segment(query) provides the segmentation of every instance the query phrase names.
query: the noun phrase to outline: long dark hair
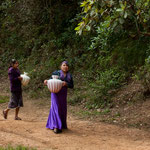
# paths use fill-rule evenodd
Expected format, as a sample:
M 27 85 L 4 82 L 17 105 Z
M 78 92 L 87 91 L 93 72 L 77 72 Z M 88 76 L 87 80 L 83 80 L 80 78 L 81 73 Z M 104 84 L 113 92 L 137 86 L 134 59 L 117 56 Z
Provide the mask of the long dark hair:
M 9 68 L 13 67 L 13 65 L 18 61 L 16 59 L 12 59 L 10 62 Z

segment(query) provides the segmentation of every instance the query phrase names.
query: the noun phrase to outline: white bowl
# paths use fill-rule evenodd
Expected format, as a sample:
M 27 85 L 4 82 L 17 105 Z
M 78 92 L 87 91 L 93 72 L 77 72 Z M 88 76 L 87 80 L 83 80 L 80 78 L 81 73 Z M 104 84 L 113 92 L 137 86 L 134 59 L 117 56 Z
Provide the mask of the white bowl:
M 57 75 L 52 75 L 52 79 L 58 79 L 60 77 Z
M 47 81 L 47 85 L 50 92 L 54 93 L 58 93 L 61 89 L 62 88 L 62 84 L 63 82 L 61 80 L 57 79 L 51 79 Z
M 23 77 L 22 81 L 21 81 L 23 86 L 27 86 L 29 82 L 30 78 L 31 77 L 27 76 L 27 73 L 23 73 L 25 74 L 21 74 L 22 79 Z

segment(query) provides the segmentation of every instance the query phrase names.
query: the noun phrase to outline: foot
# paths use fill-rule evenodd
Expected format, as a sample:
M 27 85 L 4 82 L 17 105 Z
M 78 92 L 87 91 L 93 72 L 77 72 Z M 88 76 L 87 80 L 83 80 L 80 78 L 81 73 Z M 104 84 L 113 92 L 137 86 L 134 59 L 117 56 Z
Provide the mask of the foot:
M 19 117 L 15 117 L 15 120 L 23 120 Z
M 3 109 L 3 115 L 4 119 L 7 119 L 7 111 L 6 113 Z
M 62 131 L 62 130 L 55 128 L 54 131 L 55 134 L 61 133 Z

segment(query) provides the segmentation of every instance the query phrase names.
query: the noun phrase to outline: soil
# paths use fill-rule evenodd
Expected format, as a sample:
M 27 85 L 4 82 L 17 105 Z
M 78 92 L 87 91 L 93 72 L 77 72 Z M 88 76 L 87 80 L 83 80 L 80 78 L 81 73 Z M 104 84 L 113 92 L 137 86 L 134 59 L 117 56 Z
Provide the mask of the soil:
M 13 146 L 21 145 L 38 149 L 39 150 L 150 150 L 150 136 L 149 131 L 136 128 L 129 128 L 125 126 L 121 126 L 113 124 L 110 124 L 102 122 L 98 122 L 91 120 L 80 119 L 72 114 L 68 110 L 68 116 L 67 120 L 68 124 L 68 129 L 63 131 L 61 134 L 56 134 L 51 130 L 46 129 L 46 125 L 47 119 L 49 113 L 50 105 L 50 101 L 45 98 L 33 99 L 29 98 L 26 94 L 23 95 L 24 101 L 24 107 L 20 111 L 19 115 L 23 120 L 14 120 L 14 110 L 10 110 L 7 121 L 4 119 L 2 115 L 0 115 L 0 147 L 4 147 L 10 144 Z M 0 95 L 8 95 L 9 97 L 9 92 L 5 85 L 4 81 L 0 81 Z M 2 103 L 4 104 L 0 104 L 0 112 L 7 107 L 7 103 Z

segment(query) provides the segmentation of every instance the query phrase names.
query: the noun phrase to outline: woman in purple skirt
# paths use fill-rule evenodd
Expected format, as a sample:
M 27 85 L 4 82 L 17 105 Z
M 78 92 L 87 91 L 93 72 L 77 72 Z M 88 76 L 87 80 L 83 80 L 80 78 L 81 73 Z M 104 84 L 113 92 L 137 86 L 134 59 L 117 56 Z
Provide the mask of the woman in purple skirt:
M 59 77 L 63 82 L 63 86 L 61 90 L 57 93 L 51 93 L 51 106 L 49 116 L 47 122 L 46 128 L 48 128 L 55 131 L 53 132 L 56 133 L 61 133 L 62 131 L 62 129 L 67 129 L 67 96 L 67 90 L 68 88 L 72 88 L 74 87 L 72 75 L 68 72 L 69 68 L 68 63 L 67 61 L 63 61 L 61 64 L 61 70 L 56 71 L 51 74 L 54 75 L 58 75 Z M 47 80 L 45 80 L 44 82 L 45 86 L 47 84 Z
M 4 110 L 3 111 L 3 115 L 4 119 L 7 119 L 8 111 L 11 109 L 15 109 L 15 120 L 21 120 L 20 116 L 19 118 L 18 115 L 20 107 L 23 107 L 22 92 L 21 82 L 22 78 L 20 75 L 20 72 L 18 68 L 19 64 L 15 59 L 12 59 L 11 64 L 10 68 L 9 66 L 8 74 L 10 82 L 10 87 L 11 95 L 10 100 L 8 106 L 8 108 Z

